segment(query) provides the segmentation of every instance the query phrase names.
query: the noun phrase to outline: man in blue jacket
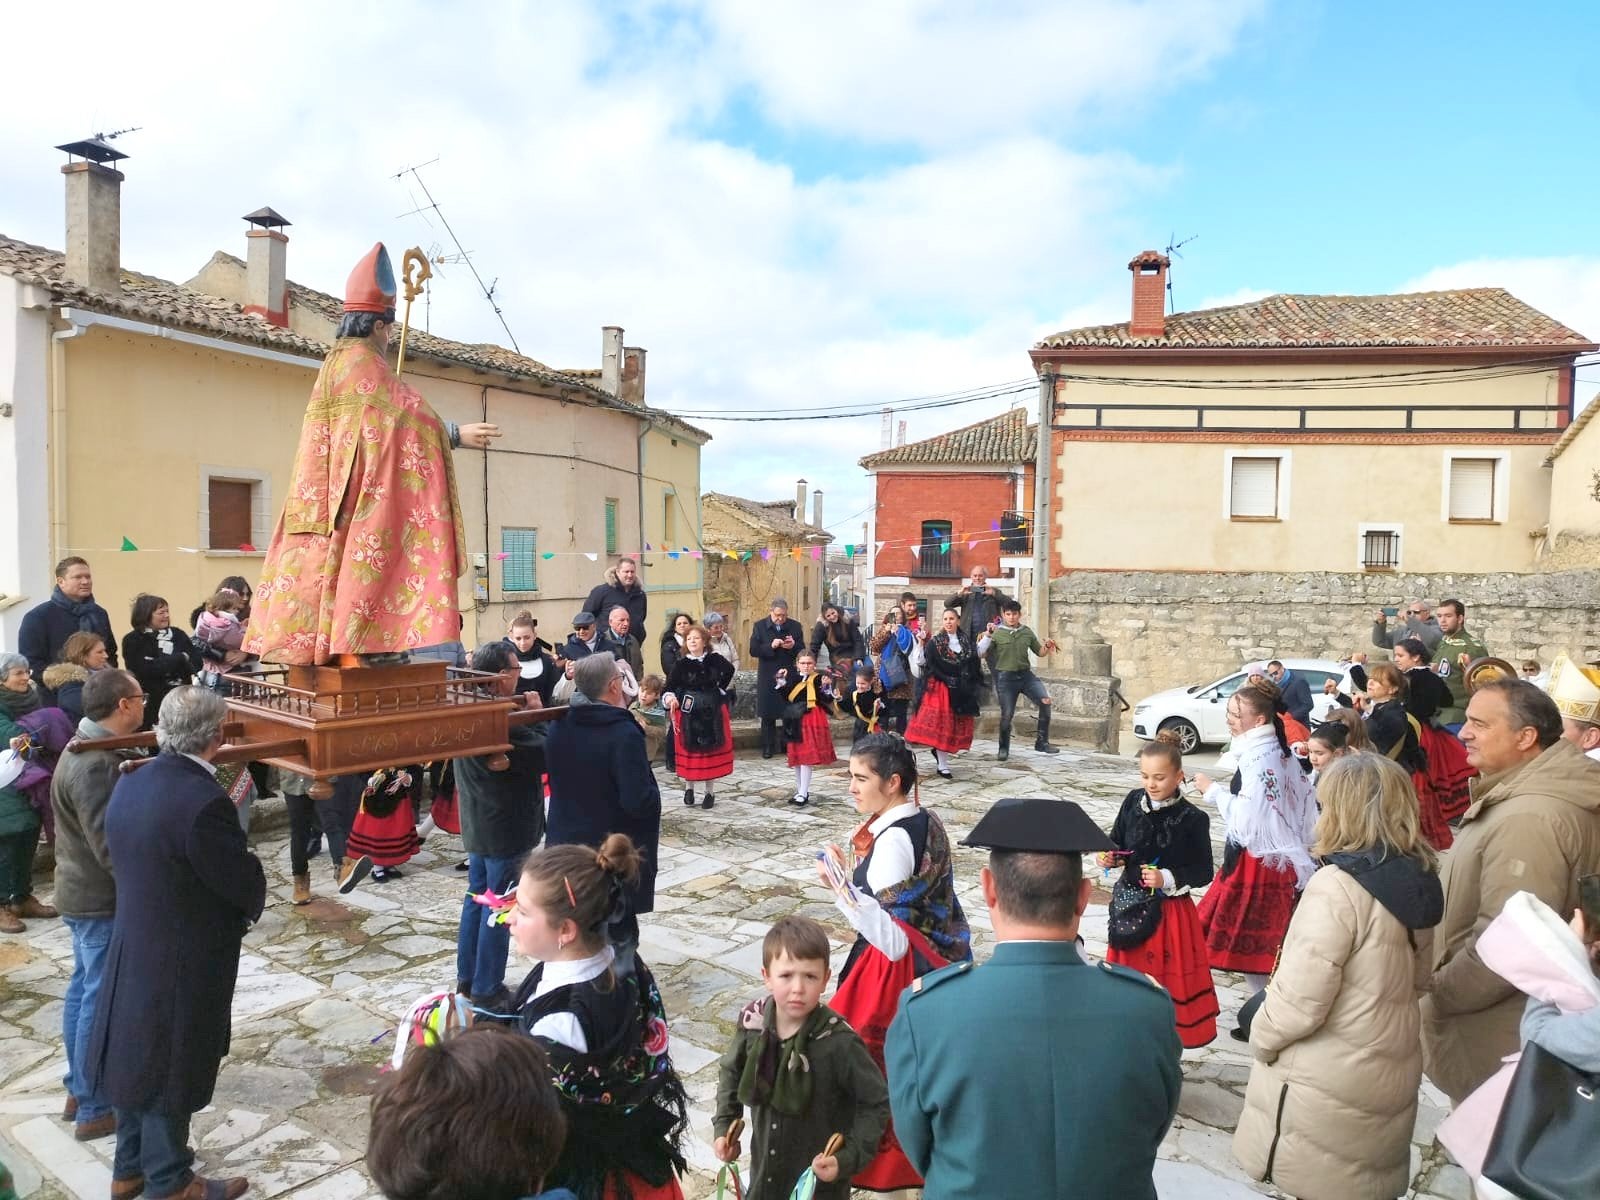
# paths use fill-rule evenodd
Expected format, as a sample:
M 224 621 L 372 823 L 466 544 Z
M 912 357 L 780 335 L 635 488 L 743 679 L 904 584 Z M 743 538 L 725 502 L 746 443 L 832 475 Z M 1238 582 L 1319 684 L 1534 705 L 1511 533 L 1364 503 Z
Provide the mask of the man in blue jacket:
M 1308 682 L 1303 677 L 1293 674 L 1278 660 L 1272 660 L 1267 667 L 1268 674 L 1281 691 L 1283 703 L 1290 714 L 1303 725 L 1309 727 L 1313 702 Z
M 545 845 L 582 844 L 598 848 L 608 833 L 625 833 L 641 851 L 643 861 L 637 883 L 625 893 L 625 910 L 617 915 L 608 932 L 621 962 L 638 946 L 638 914 L 652 912 L 660 833 L 661 805 L 659 786 L 651 769 L 644 734 L 627 709 L 616 658 L 609 652 L 599 650 L 574 664 L 575 691 L 567 714 L 552 726 L 545 745 L 545 763 L 551 790 Z
M 89 632 L 99 635 L 105 644 L 109 666 L 118 667 L 117 647 L 106 610 L 94 600 L 92 574 L 88 563 L 82 557 L 70 556 L 58 563 L 55 569 L 56 584 L 51 597 L 25 614 L 18 630 L 18 651 L 28 659 L 33 678 L 41 684 L 45 668 L 59 660 L 64 644 L 74 632 Z

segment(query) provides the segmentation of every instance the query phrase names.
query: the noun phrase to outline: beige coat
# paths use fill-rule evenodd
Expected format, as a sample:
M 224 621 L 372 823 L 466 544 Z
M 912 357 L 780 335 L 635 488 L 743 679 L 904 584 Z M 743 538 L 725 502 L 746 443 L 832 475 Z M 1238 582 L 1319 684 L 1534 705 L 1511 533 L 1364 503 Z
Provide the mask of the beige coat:
M 1289 927 L 1277 970 L 1251 1026 L 1252 1065 L 1244 1107 L 1233 1142 L 1234 1155 L 1253 1179 L 1266 1180 L 1301 1200 L 1389 1200 L 1406 1192 L 1409 1184 L 1409 1152 L 1422 1070 L 1417 997 L 1427 978 L 1432 931 L 1412 933 L 1349 874 L 1331 864 L 1317 871 L 1304 890 Z
M 1445 914 L 1435 937 L 1436 960 L 1429 995 L 1423 1002 L 1425 1067 L 1429 1078 L 1457 1104 L 1489 1077 L 1520 1044 L 1519 1025 L 1526 999 L 1515 987 L 1482 963 L 1475 951 L 1477 938 L 1514 892 L 1527 890 L 1562 915 L 1569 915 L 1578 905 L 1577 880 L 1581 875 L 1600 872 L 1600 765 L 1563 739 L 1520 768 L 1473 781 L 1473 803 L 1466 812 L 1444 868 Z

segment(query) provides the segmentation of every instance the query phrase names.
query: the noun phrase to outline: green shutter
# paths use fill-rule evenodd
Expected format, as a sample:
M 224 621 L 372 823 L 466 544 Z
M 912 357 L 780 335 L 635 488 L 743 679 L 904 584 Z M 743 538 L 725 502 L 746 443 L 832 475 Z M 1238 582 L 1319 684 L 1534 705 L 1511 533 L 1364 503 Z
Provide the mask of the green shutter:
M 502 590 L 506 592 L 527 592 L 537 590 L 537 559 L 538 555 L 537 530 L 533 529 L 502 528 L 502 553 L 506 556 L 502 560 Z
M 616 499 L 608 498 L 605 502 L 605 552 L 607 556 L 613 556 L 617 554 L 617 519 L 618 503 Z

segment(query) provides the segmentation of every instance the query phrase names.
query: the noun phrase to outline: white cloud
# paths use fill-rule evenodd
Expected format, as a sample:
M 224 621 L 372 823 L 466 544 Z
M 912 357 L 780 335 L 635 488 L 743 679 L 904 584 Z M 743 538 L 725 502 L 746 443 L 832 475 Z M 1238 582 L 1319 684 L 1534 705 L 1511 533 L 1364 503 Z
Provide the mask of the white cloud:
M 1075 153 L 1063 137 L 1090 112 L 1137 104 L 1210 69 L 1259 5 L 1253 0 L 1214 0 L 1182 6 L 1036 3 L 1002 12 L 904 4 L 786 9 L 711 1 L 683 8 L 553 3 L 443 19 L 435 6 L 397 1 L 380 7 L 280 7 L 271 20 L 225 6 L 192 6 L 158 23 L 124 6 L 86 5 L 72 11 L 109 57 L 91 71 L 47 54 L 16 56 L 7 74 L 10 95 L 50 101 L 14 104 L 0 130 L 0 232 L 60 246 L 60 155 L 49 147 L 99 129 L 143 125 L 117 144 L 131 154 L 123 194 L 123 258 L 128 267 L 185 280 L 218 248 L 243 253 L 241 214 L 268 203 L 291 218 L 290 277 L 333 292 L 371 241 L 453 248 L 438 218 L 407 214 L 422 202 L 416 184 L 391 178 L 401 167 L 439 157 L 422 175 L 504 308 L 523 352 L 560 367 L 597 365 L 600 325 L 617 323 L 650 352 L 650 401 L 679 411 L 888 401 L 1027 377 L 1031 342 L 1056 328 L 1127 317 L 1123 262 L 1146 241 L 1127 214 L 1171 182 L 1170 169 L 1118 153 Z M 869 501 L 856 459 L 879 446 L 875 418 L 770 425 L 712 423 L 703 479 L 706 488 L 758 496 L 789 494 L 800 473 L 827 491 L 828 521 L 837 525 Z M 715 140 L 707 124 L 750 98 L 773 122 L 825 138 L 898 143 L 893 161 L 839 178 Z M 465 267 L 446 263 L 432 294 L 432 330 L 470 342 L 506 340 Z M 1002 400 L 908 415 L 914 440 L 1004 409 Z M 55 44 L 63 31 L 36 7 L 11 15 L 8 30 L 20 44 Z

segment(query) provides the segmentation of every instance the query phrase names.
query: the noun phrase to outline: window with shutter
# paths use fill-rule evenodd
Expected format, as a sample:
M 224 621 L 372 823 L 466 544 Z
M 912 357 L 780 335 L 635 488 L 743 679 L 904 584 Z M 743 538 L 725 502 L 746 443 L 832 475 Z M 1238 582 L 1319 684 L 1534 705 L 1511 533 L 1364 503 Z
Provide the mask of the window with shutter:
M 253 484 L 249 482 L 216 478 L 211 478 L 207 480 L 209 520 L 208 548 L 214 550 L 238 550 L 242 545 L 253 542 L 252 517 Z
M 1278 519 L 1278 487 L 1280 460 L 1275 457 L 1237 457 L 1231 460 L 1230 499 L 1230 515 L 1236 519 Z
M 525 592 L 537 590 L 537 530 L 526 528 L 503 528 L 501 536 L 502 568 L 502 590 L 506 592 Z
M 1495 502 L 1497 460 L 1490 458 L 1454 458 L 1450 460 L 1449 497 L 1448 512 L 1450 521 L 1496 521 Z
M 605 501 L 605 554 L 609 557 L 617 554 L 617 531 L 618 499 L 608 497 Z

